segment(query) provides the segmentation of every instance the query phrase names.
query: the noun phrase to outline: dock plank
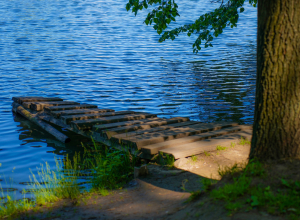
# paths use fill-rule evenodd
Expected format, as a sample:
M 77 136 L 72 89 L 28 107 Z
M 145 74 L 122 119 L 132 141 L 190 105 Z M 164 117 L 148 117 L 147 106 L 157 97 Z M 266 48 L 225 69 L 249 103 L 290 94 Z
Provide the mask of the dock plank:
M 224 135 L 242 130 L 248 130 L 252 129 L 252 126 L 248 125 L 237 125 L 239 126 L 235 126 L 221 129 L 220 130 L 210 131 L 203 133 L 198 134 L 191 136 L 186 137 L 172 140 L 145 146 L 141 148 L 142 152 L 149 155 L 156 154 L 160 151 L 159 150 L 165 149 L 190 143 L 202 140 L 219 136 Z
M 113 136 L 118 134 L 131 132 L 134 131 L 148 129 L 152 128 L 169 124 L 177 123 L 181 122 L 190 121 L 190 119 L 185 117 L 176 117 L 174 118 L 167 119 L 163 119 L 152 121 L 150 121 L 145 123 L 119 127 L 110 129 L 102 130 L 102 133 L 109 138 Z
M 127 138 L 122 139 L 122 143 L 137 147 L 137 149 L 139 149 L 144 146 L 158 143 L 166 141 L 189 136 L 205 132 L 214 130 L 218 130 L 222 128 L 230 127 L 239 125 L 237 124 L 239 123 L 229 122 L 213 122 L 215 123 L 202 124 L 204 123 L 188 126 L 190 127 L 183 127 L 170 129 L 163 131 L 151 133 L 140 136 L 135 136 Z
M 111 116 L 124 115 L 134 114 L 136 112 L 132 111 L 120 111 L 116 112 L 108 112 L 93 114 L 89 114 L 81 115 L 83 114 L 77 115 L 61 116 L 61 120 L 66 124 L 70 124 L 72 121 L 81 120 L 93 119 L 107 117 Z
M 56 106 L 49 106 L 44 108 L 44 111 L 48 113 L 52 112 L 53 111 L 61 111 L 68 110 L 83 109 L 98 108 L 97 105 L 87 104 L 78 104 L 76 105 L 72 105 Z
M 104 113 L 107 112 L 113 112 L 116 110 L 110 109 L 100 109 L 93 108 L 89 109 L 77 109 L 71 110 L 55 111 L 51 111 L 50 114 L 51 115 L 55 117 L 55 118 L 59 118 L 61 116 L 74 115 L 78 115 L 83 114 L 81 115 L 88 114 Z
M 116 122 L 120 122 L 132 120 L 146 119 L 147 118 L 157 117 L 158 116 L 154 114 L 144 113 L 134 113 L 136 114 L 126 115 L 117 116 L 105 117 L 96 119 L 92 119 L 73 121 L 70 124 L 70 125 L 73 129 L 78 130 L 88 130 L 92 129 L 93 125 L 95 125 L 99 124 L 99 125 L 112 123 Z
M 122 127 L 135 125 L 146 124 L 150 122 L 159 121 L 161 121 L 166 120 L 156 117 L 152 117 L 154 118 L 149 118 L 138 120 L 128 121 L 112 123 L 107 124 L 95 125 L 93 127 L 93 131 L 100 132 L 104 130 L 106 130 L 116 128 L 120 128 Z
M 24 102 L 33 102 L 44 101 L 42 102 L 47 101 L 62 101 L 64 100 L 58 97 L 40 97 L 36 96 L 34 97 L 13 97 L 12 100 L 20 104 L 22 104 Z
M 228 146 L 233 142 L 237 142 L 240 140 L 241 136 L 248 139 L 249 140 L 251 140 L 252 136 L 252 129 L 248 129 L 250 130 L 245 130 L 230 134 L 224 135 L 217 137 L 204 140 L 191 143 L 178 146 L 170 148 L 160 150 L 158 151 L 164 153 L 168 154 L 173 155 L 175 159 L 186 157 L 193 155 L 198 155 L 196 154 L 204 153 L 204 151 L 215 151 L 217 146 L 219 145 L 224 146 Z
M 118 134 L 114 135 L 111 137 L 107 136 L 108 139 L 112 138 L 111 139 L 111 141 L 115 143 L 121 143 L 121 140 L 125 138 L 129 138 L 129 137 L 145 135 L 145 134 L 157 132 L 169 129 L 180 127 L 186 127 L 190 125 L 193 125 L 201 123 L 202 122 L 194 121 L 188 121 L 184 122 L 176 123 L 157 127 L 146 129 L 142 129 L 135 131 Z
M 81 104 L 77 102 L 67 101 L 54 101 L 56 102 L 52 101 L 54 102 L 25 102 L 22 104 L 23 106 L 28 108 L 30 106 L 31 109 L 33 110 L 40 111 L 44 109 L 44 107 L 53 106 L 70 105 L 79 105 Z

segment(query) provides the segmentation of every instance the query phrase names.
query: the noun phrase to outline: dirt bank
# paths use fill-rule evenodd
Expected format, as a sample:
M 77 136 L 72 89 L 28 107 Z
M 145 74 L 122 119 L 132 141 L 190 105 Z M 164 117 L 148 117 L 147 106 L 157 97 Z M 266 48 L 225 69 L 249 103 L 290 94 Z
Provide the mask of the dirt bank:
M 187 158 L 176 161 L 177 168 L 171 169 L 153 164 L 148 165 L 150 175 L 132 181 L 122 189 L 116 190 L 107 196 L 102 196 L 98 194 L 90 194 L 84 195 L 76 200 L 64 200 L 42 207 L 37 211 L 30 210 L 27 214 L 22 216 L 21 219 L 54 219 L 58 220 L 63 219 L 155 219 L 174 219 L 177 215 L 178 219 L 182 219 L 186 218 L 186 212 L 190 212 L 194 209 L 193 204 L 188 204 L 184 203 L 190 195 L 189 191 L 194 191 L 202 189 L 201 178 L 208 178 L 219 179 L 218 170 L 219 166 L 230 166 L 236 162 L 241 163 L 246 162 L 249 154 L 250 145 L 236 145 L 235 147 L 196 156 L 192 158 Z M 212 206 L 204 209 L 214 210 L 212 215 L 207 215 L 205 219 L 226 219 L 226 211 L 220 207 Z M 252 219 L 243 217 L 242 219 Z M 204 201 L 207 198 L 203 197 Z

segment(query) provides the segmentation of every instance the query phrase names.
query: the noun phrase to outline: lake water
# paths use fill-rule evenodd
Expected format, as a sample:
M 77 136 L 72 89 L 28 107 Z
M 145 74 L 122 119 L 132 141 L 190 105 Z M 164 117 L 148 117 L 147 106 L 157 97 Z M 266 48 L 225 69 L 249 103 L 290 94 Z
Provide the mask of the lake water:
M 136 17 L 125 9 L 126 0 L 38 0 L 8 0 L 0 2 L 0 146 L 0 180 L 3 188 L 15 190 L 18 197 L 29 179 L 30 169 L 36 173 L 36 167 L 47 161 L 54 166 L 54 157 L 61 158 L 67 153 L 72 153 L 79 148 L 72 144 L 63 147 L 43 131 L 19 116 L 15 116 L 11 111 L 11 97 L 16 96 L 55 96 L 78 102 L 96 104 L 101 108 L 111 108 L 117 110 L 132 110 L 153 113 L 165 118 L 183 116 L 204 122 L 223 121 L 237 121 L 241 123 L 253 123 L 256 70 L 256 43 L 257 9 L 250 6 L 241 14 L 237 29 L 227 28 L 221 36 L 213 41 L 214 47 L 201 50 L 197 55 L 192 53 L 192 45 L 196 37 L 181 36 L 174 41 L 158 43 L 159 37 L 153 28 L 142 23 L 148 11 L 139 13 Z M 219 5 L 208 0 L 184 0 L 179 3 L 179 12 L 181 16 L 173 27 L 190 22 L 203 13 L 212 10 Z

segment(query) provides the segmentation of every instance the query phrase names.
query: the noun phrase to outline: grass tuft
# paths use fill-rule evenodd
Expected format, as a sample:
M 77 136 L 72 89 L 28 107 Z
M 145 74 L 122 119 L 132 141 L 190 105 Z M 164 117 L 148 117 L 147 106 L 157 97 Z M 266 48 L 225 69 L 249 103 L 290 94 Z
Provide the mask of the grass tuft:
M 246 139 L 241 136 L 241 138 L 239 144 L 244 146 L 245 145 L 249 145 L 252 143 L 250 141 Z
M 173 155 L 165 154 L 164 154 L 161 152 L 160 151 L 159 157 L 162 164 L 166 166 L 170 169 L 174 168 L 175 159 Z
M 197 156 L 193 155 L 192 154 L 191 158 L 193 162 L 197 162 L 198 159 Z
M 210 156 L 211 154 L 206 151 L 204 151 L 205 156 Z
M 219 145 L 216 147 L 216 150 L 220 151 L 225 150 L 227 150 L 227 147 L 223 147 Z
M 216 200 L 223 200 L 225 203 L 225 208 L 228 210 L 230 214 L 242 209 L 250 210 L 254 208 L 261 210 L 266 210 L 269 214 L 282 215 L 286 215 L 291 219 L 299 219 L 300 213 L 300 181 L 287 180 L 281 177 L 279 185 L 275 180 L 271 185 L 257 184 L 253 184 L 254 179 L 266 178 L 267 174 L 263 164 L 256 160 L 250 160 L 247 165 L 238 166 L 237 164 L 230 168 L 226 168 L 219 172 L 221 176 L 227 175 L 231 175 L 233 181 L 211 191 L 210 196 Z

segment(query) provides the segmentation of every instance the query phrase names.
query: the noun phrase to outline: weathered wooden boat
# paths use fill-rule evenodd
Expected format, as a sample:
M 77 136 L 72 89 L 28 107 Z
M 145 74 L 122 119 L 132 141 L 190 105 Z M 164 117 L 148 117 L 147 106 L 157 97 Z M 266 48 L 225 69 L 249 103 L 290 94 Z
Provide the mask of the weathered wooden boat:
M 116 111 L 112 109 L 98 108 L 98 106 L 90 104 L 81 104 L 77 102 L 67 101 L 57 97 L 13 97 L 12 109 L 51 134 L 61 142 L 66 143 L 70 141 L 69 137 L 50 125 L 53 124 L 84 136 L 93 138 L 94 140 L 110 146 L 120 148 L 127 146 L 134 150 L 141 150 L 141 156 L 149 159 L 158 153 L 162 153 L 172 155 L 175 159 L 194 155 L 209 151 L 216 150 L 216 146 L 239 141 L 241 137 L 250 140 L 252 133 L 252 126 L 248 125 L 240 125 L 234 122 L 225 122 L 203 123 L 196 121 L 192 121 L 186 117 L 177 117 L 166 119 L 160 118 L 154 114 L 142 112 L 128 111 Z

